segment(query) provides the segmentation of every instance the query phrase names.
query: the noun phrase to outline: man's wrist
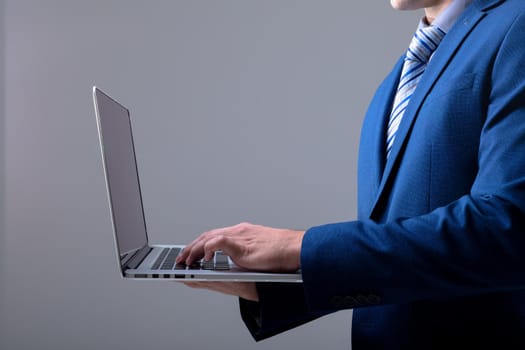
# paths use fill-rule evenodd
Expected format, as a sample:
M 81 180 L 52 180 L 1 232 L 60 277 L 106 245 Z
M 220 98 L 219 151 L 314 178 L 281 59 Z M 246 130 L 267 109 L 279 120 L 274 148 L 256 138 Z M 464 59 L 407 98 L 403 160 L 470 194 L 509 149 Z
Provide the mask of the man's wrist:
M 293 263 L 293 270 L 298 271 L 301 267 L 301 253 L 303 237 L 304 237 L 306 231 L 295 231 L 296 236 L 294 242 L 292 246 L 292 252 L 291 256 L 292 256 L 294 260 Z

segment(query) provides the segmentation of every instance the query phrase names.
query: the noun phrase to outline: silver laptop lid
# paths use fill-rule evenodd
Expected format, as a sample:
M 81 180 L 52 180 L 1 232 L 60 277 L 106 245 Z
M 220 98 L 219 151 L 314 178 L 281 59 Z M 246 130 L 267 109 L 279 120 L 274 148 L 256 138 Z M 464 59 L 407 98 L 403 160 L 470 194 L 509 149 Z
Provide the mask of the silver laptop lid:
M 125 263 L 132 254 L 148 244 L 147 234 L 134 147 L 129 110 L 117 102 L 99 89 L 94 86 L 93 93 L 102 155 L 114 232 L 121 265 Z

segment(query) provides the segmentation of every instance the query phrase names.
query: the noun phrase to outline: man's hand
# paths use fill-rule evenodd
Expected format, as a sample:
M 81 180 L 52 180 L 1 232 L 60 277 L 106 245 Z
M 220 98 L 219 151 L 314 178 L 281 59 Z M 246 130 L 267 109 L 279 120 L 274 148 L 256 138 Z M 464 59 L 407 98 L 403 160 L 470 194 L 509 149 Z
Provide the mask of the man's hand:
M 201 234 L 198 238 L 188 245 L 177 259 L 177 263 L 185 263 L 189 266 L 198 259 L 210 260 L 216 251 L 221 250 L 226 254 L 239 266 L 246 269 L 261 271 L 284 272 L 292 272 L 300 269 L 300 254 L 302 241 L 305 231 L 298 231 L 272 228 L 246 223 L 242 223 L 235 226 L 217 229 Z
M 187 286 L 194 288 L 205 289 L 230 295 L 238 296 L 246 300 L 258 302 L 259 300 L 258 294 L 255 282 L 182 282 Z

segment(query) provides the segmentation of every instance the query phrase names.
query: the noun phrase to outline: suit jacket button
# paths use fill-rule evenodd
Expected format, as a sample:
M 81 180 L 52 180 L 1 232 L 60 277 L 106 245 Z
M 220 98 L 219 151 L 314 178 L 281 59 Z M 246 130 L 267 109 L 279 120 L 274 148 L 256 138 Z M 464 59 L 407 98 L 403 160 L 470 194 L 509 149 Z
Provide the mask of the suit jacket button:
M 357 306 L 358 304 L 357 300 L 354 297 L 350 296 L 346 296 L 344 299 L 344 307 L 349 308 L 353 308 Z
M 357 303 L 361 306 L 365 306 L 369 304 L 369 301 L 367 297 L 361 294 L 357 296 Z
M 381 303 L 381 298 L 378 296 L 373 294 L 369 294 L 367 298 L 368 299 L 368 303 L 372 305 L 376 305 Z

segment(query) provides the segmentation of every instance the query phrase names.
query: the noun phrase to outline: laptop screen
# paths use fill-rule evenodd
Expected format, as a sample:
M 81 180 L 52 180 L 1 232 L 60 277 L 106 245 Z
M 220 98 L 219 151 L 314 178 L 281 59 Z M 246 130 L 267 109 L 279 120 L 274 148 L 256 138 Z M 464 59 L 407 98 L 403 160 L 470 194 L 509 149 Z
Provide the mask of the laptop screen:
M 147 244 L 147 236 L 134 148 L 129 111 L 124 107 L 96 88 L 94 90 L 101 143 L 113 222 L 120 257 L 129 252 L 141 248 Z

